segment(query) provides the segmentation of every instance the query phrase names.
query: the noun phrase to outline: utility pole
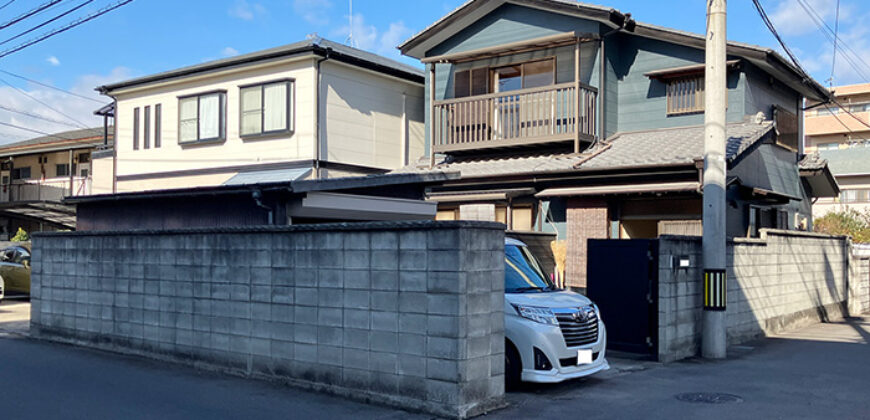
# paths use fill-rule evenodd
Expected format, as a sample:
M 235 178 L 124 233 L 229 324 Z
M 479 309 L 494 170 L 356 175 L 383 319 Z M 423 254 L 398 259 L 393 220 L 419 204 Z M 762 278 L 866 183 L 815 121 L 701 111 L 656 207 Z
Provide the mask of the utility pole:
M 726 104 L 727 98 L 726 37 L 726 0 L 707 0 L 707 17 L 705 85 L 705 145 L 703 188 L 703 236 L 702 241 L 704 274 L 703 282 L 704 302 L 702 341 L 702 356 L 711 359 L 726 358 L 726 328 L 725 324 L 726 294 L 726 201 L 725 196 L 726 174 Z

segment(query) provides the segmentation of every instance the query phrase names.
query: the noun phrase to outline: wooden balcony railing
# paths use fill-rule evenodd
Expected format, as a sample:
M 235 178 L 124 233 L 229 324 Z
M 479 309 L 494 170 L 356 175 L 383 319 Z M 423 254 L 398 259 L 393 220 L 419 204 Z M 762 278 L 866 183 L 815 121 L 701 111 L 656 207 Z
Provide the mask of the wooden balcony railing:
M 596 88 L 572 82 L 550 86 L 438 101 L 434 101 L 433 110 L 434 137 L 432 142 L 435 153 L 464 151 L 500 147 L 506 147 L 565 141 L 592 141 L 596 133 L 596 104 L 598 92 Z

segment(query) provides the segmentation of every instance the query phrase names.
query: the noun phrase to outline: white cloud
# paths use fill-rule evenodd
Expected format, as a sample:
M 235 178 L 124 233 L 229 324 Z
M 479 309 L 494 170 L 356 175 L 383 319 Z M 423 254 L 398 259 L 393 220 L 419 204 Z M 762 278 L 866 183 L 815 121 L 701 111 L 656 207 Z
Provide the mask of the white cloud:
M 780 34 L 784 36 L 791 36 L 804 35 L 814 31 L 819 31 L 812 18 L 796 0 L 780 0 L 770 13 L 770 17 Z M 818 13 L 819 17 L 826 21 L 834 15 L 837 0 L 806 0 L 807 4 Z
M 48 133 L 54 133 L 78 129 L 76 123 L 71 118 L 90 127 L 101 126 L 103 120 L 92 113 L 100 107 L 100 103 L 94 102 L 41 86 L 32 84 L 22 86 L 17 86 L 31 96 L 55 108 L 66 116 L 62 115 L 23 95 L 15 89 L 8 86 L 0 86 L 0 97 L 3 97 L 5 106 L 44 117 L 48 119 L 69 122 L 62 124 L 46 121 L 6 111 L 0 111 L 0 122 L 16 125 Z M 108 74 L 87 74 L 79 77 L 68 91 L 106 103 L 112 102 L 109 98 L 98 94 L 94 89 L 99 86 L 118 81 L 131 78 L 133 72 L 123 67 L 117 67 Z M 41 136 L 42 135 L 0 125 L 0 144 Z
M 382 55 L 397 58 L 401 55 L 395 47 L 414 32 L 401 21 L 390 23 L 388 29 L 382 33 L 379 29 L 373 25 L 367 24 L 362 14 L 354 14 L 352 39 L 355 47 Z M 344 41 L 350 33 L 350 25 L 346 24 L 332 32 L 332 36 L 336 37 L 338 41 Z
M 248 21 L 252 20 L 256 17 L 266 14 L 267 10 L 264 6 L 258 3 L 250 3 L 246 0 L 236 0 L 228 11 L 229 16 Z
M 294 0 L 293 8 L 295 13 L 311 24 L 319 26 L 327 25 L 330 21 L 329 11 L 332 9 L 332 2 L 329 0 Z
M 239 51 L 232 47 L 228 46 L 221 50 L 221 55 L 225 57 L 230 57 L 235 56 L 239 54 Z
M 46 60 L 47 62 L 53 66 L 58 66 L 61 64 L 58 58 L 54 56 L 49 56 Z

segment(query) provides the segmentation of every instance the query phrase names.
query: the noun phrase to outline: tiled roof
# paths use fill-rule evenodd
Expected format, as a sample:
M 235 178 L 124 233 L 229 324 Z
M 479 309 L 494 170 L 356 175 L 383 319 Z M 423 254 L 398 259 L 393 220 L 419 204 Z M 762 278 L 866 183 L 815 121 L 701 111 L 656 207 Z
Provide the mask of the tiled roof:
M 433 168 L 428 168 L 428 160 L 399 169 L 393 173 L 424 173 L 441 172 L 445 173 L 458 172 L 462 178 L 469 178 L 506 175 L 535 174 L 550 172 L 562 172 L 574 170 L 576 164 L 589 155 L 583 154 L 546 154 L 542 155 L 531 155 L 501 158 L 473 159 L 452 160 L 449 158 L 439 163 Z
M 612 147 L 581 165 L 580 170 L 613 169 L 642 166 L 689 164 L 704 157 L 704 126 L 692 126 L 687 127 L 642 131 L 618 134 L 608 142 Z M 728 160 L 732 159 L 744 151 L 773 129 L 773 123 L 768 120 L 759 124 L 752 122 L 733 123 L 726 125 L 728 139 L 726 149 Z
M 822 158 L 818 152 L 810 154 L 804 155 L 802 159 L 799 162 L 799 169 L 803 170 L 807 170 L 811 171 L 824 169 L 828 164 L 827 160 Z
M 59 150 L 68 147 L 72 144 L 101 144 L 103 140 L 104 127 L 96 127 L 62 132 L 13 143 L 5 144 L 0 147 L 0 156 L 36 149 L 43 149 L 57 146 Z M 110 143 L 114 130 L 110 125 L 109 130 Z
M 447 158 L 430 169 L 427 161 L 396 170 L 395 173 L 459 172 L 462 178 L 534 174 L 592 170 L 610 170 L 641 166 L 690 164 L 703 157 L 704 126 L 694 126 L 618 134 L 606 144 L 580 154 L 547 154 L 516 156 L 512 157 L 471 159 L 467 158 L 455 159 Z M 772 122 L 767 121 L 760 124 L 746 122 L 728 124 L 727 131 L 729 137 L 727 149 L 729 159 L 733 159 L 773 129 Z
M 831 171 L 835 176 L 850 175 L 859 175 L 870 174 L 870 147 L 851 147 L 846 149 L 828 150 L 823 150 L 819 151 L 819 156 L 827 161 Z

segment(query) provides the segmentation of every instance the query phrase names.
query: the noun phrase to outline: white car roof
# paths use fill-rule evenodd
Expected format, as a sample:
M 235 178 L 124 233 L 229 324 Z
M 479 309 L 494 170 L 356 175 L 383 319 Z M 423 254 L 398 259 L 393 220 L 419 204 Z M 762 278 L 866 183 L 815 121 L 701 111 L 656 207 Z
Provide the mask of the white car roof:
M 528 245 L 516 239 L 507 237 L 505 239 L 505 245 L 508 246 L 520 246 L 524 247 Z

